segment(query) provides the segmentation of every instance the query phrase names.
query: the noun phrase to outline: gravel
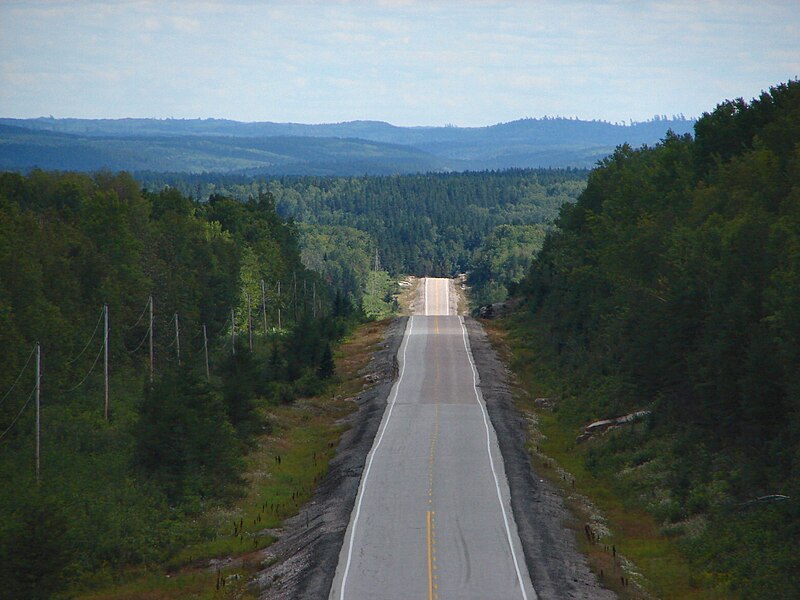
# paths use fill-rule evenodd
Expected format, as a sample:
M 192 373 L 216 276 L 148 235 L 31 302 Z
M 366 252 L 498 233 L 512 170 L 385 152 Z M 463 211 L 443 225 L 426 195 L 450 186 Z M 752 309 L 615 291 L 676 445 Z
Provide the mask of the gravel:
M 499 359 L 480 324 L 475 319 L 467 317 L 465 321 L 475 364 L 479 374 L 481 391 L 500 446 L 511 495 L 511 502 L 528 569 L 540 600 L 580 599 L 585 600 L 609 600 L 617 598 L 616 594 L 602 587 L 581 553 L 577 550 L 574 532 L 565 525 L 573 517 L 564 504 L 563 499 L 554 486 L 536 476 L 526 449 L 527 424 L 524 418 L 515 408 L 508 383 L 509 375 L 507 368 Z
M 377 383 L 354 399 L 360 407 L 345 420 L 351 426 L 342 436 L 335 457 L 310 502 L 300 509 L 300 513 L 286 521 L 277 541 L 264 551 L 263 568 L 250 584 L 258 593 L 260 598 L 274 600 L 327 600 L 337 564 L 338 558 L 357 493 L 362 471 L 380 424 L 397 370 L 396 356 L 406 327 L 407 318 L 398 318 L 391 323 L 387 331 L 382 348 L 374 354 L 372 360 L 362 373 Z

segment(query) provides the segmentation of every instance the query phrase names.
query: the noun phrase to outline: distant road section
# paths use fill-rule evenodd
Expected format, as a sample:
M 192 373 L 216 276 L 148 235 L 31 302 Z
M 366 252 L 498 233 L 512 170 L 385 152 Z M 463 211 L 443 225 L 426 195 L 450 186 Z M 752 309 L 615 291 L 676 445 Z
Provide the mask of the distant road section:
M 538 598 L 528 573 L 511 508 L 503 461 L 480 393 L 466 330 L 460 317 L 451 315 L 452 280 L 427 278 L 423 283 L 423 314 L 410 317 L 399 353 L 400 375 L 390 395 L 381 425 L 365 464 L 356 500 L 342 547 L 330 595 L 331 600 L 455 599 L 462 600 L 516 599 L 531 600 Z
M 425 278 L 423 291 L 424 297 L 424 316 L 450 316 L 450 304 L 451 280 L 447 279 L 431 278 Z

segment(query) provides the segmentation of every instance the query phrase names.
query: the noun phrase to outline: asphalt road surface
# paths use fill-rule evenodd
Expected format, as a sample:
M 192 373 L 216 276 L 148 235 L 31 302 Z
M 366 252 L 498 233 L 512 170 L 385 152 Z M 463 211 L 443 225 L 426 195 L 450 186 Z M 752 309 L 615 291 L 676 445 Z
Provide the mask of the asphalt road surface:
M 430 600 L 536 599 L 521 547 L 511 508 L 503 461 L 477 385 L 477 378 L 463 321 L 450 311 L 451 280 L 427 278 L 423 283 L 423 314 L 410 317 L 398 357 L 401 373 L 393 389 L 377 435 L 367 458 L 330 593 L 331 600 L 425 599 Z

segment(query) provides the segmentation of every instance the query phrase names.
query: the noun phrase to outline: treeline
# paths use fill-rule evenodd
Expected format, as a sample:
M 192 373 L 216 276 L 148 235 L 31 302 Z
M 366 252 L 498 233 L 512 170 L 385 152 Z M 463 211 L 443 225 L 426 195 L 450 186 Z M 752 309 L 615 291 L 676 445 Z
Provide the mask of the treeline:
M 776 86 L 751 102 L 726 101 L 698 121 L 695 138 L 670 135 L 654 148 L 621 147 L 589 176 L 588 186 L 575 205 L 565 205 L 522 287 L 528 307 L 522 324 L 533 332 L 532 341 L 571 383 L 558 413 L 577 425 L 643 408 L 652 410 L 647 427 L 619 431 L 589 445 L 587 465 L 625 492 L 632 505 L 645 506 L 679 536 L 701 575 L 697 580 L 743 598 L 800 598 L 800 554 L 800 368 L 800 81 Z
M 208 534 L 190 517 L 241 492 L 241 460 L 257 434 L 269 427 L 264 412 L 271 404 L 291 402 L 297 396 L 319 392 L 333 373 L 332 347 L 354 317 L 352 306 L 301 263 L 296 229 L 278 216 L 269 193 L 244 203 L 216 194 L 200 205 L 173 189 L 146 193 L 129 175 L 104 172 L 94 176 L 33 171 L 29 176 L 0 173 L 0 512 L 0 596 L 18 598 L 52 598 L 85 574 L 160 560 L 187 542 Z M 35 471 L 35 343 L 41 347 L 41 482 L 37 485 Z M 104 419 L 104 368 L 108 348 L 110 418 Z M 111 326 L 105 345 L 105 305 Z M 149 347 L 152 338 L 154 361 L 152 383 Z
M 381 267 L 393 275 L 406 274 L 448 276 L 469 271 L 479 264 L 473 283 L 479 299 L 489 301 L 506 298 L 506 285 L 519 281 L 529 264 L 531 255 L 541 241 L 542 225 L 552 221 L 563 204 L 574 201 L 585 186 L 587 171 L 574 169 L 518 170 L 374 177 L 287 177 L 272 179 L 257 179 L 216 174 L 188 175 L 140 174 L 149 189 L 162 189 L 168 185 L 201 200 L 217 192 L 244 199 L 268 192 L 275 198 L 278 213 L 303 224 L 304 256 L 336 286 L 347 291 L 357 303 L 366 286 L 366 275 L 374 266 L 374 253 L 377 248 Z M 508 234 L 524 242 L 526 251 L 519 252 L 497 243 Z M 500 257 L 489 257 L 497 249 L 506 252 Z

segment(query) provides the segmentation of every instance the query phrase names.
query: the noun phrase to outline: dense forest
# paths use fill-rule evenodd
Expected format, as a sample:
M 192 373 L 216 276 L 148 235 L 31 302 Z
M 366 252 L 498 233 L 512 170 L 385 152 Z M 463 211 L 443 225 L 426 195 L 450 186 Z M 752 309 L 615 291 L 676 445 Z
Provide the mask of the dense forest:
M 521 288 L 526 308 L 517 318 L 543 362 L 559 371 L 566 386 L 559 408 L 559 417 L 581 427 L 593 419 L 615 417 L 640 408 L 652 411 L 646 428 L 623 428 L 587 445 L 587 466 L 613 484 L 633 506 L 646 506 L 679 540 L 704 582 L 741 598 L 800 598 L 800 435 L 800 81 L 777 86 L 750 102 L 728 100 L 698 120 L 695 137 L 670 135 L 655 147 L 635 149 L 624 145 L 590 174 L 587 187 L 575 205 L 565 205 Z
M 376 248 L 381 267 L 393 275 L 408 274 L 448 276 L 474 270 L 471 280 L 478 303 L 505 299 L 508 287 L 521 279 L 543 239 L 543 233 L 564 203 L 573 202 L 584 188 L 587 174 L 584 170 L 548 169 L 466 173 L 344 178 L 307 177 L 268 179 L 231 176 L 142 173 L 140 177 L 148 189 L 157 190 L 169 186 L 200 199 L 219 193 L 245 199 L 267 192 L 273 196 L 280 215 L 301 223 L 305 264 L 326 275 L 331 284 L 348 292 L 357 303 L 368 272 L 373 268 Z
M 147 193 L 128 175 L 102 172 L 94 176 L 33 171 L 30 175 L 0 174 L 0 512 L 0 596 L 15 598 L 55 598 L 70 583 L 85 574 L 158 561 L 189 542 L 209 534 L 191 516 L 236 496 L 241 490 L 240 468 L 256 433 L 265 431 L 264 408 L 321 390 L 333 371 L 331 348 L 354 318 L 352 307 L 316 274 L 302 266 L 296 229 L 278 216 L 269 193 L 245 203 L 216 194 L 200 205 L 175 190 Z M 40 424 L 35 406 L 37 345 L 41 353 Z M 104 405 L 104 365 L 109 364 L 108 411 Z M 38 426 L 41 432 L 40 472 L 35 444 Z

